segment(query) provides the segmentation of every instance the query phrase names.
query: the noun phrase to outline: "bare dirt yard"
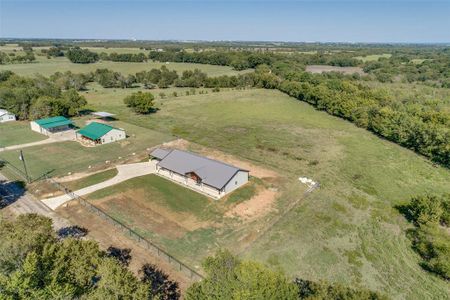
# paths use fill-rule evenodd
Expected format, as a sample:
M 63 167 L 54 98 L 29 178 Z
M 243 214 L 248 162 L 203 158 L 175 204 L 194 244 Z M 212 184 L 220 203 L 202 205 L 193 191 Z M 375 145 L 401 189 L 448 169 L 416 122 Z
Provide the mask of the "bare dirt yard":
M 312 73 L 316 73 L 318 74 L 326 72 L 339 72 L 341 73 L 350 75 L 356 73 L 361 74 L 359 75 L 364 75 L 365 73 L 362 68 L 358 67 L 341 67 L 337 66 L 319 65 L 310 65 L 306 67 L 306 71 Z

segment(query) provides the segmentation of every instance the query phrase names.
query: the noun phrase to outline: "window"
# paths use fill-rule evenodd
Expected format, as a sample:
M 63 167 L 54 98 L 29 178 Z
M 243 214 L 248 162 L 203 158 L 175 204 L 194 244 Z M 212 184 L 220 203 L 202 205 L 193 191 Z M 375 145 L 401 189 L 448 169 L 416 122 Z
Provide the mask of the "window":
M 239 184 L 237 183 L 239 182 L 235 181 L 235 185 Z

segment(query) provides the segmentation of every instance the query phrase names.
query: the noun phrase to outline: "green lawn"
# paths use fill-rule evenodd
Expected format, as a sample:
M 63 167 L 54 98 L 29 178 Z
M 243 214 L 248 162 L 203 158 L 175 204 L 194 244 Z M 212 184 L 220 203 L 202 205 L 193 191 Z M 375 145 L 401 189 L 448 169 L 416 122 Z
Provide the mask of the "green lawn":
M 47 136 L 42 135 L 31 130 L 28 122 L 14 121 L 16 122 L 8 122 L 0 124 L 0 148 L 7 146 L 17 145 L 27 143 L 43 140 L 47 138 Z
M 130 116 L 125 110 L 118 115 L 128 122 L 169 134 L 175 132 L 186 139 L 236 155 L 275 169 L 289 180 L 283 189 L 278 208 L 282 211 L 285 204 L 301 196 L 297 178 L 304 175 L 321 182 L 321 188 L 286 215 L 243 255 L 284 268 L 289 275 L 313 279 L 325 279 L 350 284 L 358 284 L 385 292 L 395 297 L 420 299 L 433 297 L 441 298 L 449 292 L 448 284 L 424 271 L 419 265 L 420 260 L 411 248 L 405 232 L 409 225 L 393 206 L 409 200 L 412 195 L 428 192 L 450 192 L 450 173 L 448 169 L 433 166 L 429 161 L 404 148 L 378 138 L 374 135 L 347 122 L 315 110 L 310 106 L 276 91 L 261 90 L 229 91 L 214 94 L 189 96 L 160 100 L 161 110 L 153 116 Z M 215 235 L 213 231 L 203 231 L 202 235 L 185 237 L 199 242 L 208 241 L 207 236 Z M 174 241 L 178 246 L 183 247 L 183 242 Z
M 116 168 L 112 169 L 111 169 L 97 173 L 91 175 L 80 179 L 68 182 L 62 183 L 71 190 L 74 191 L 105 181 L 112 178 L 116 176 L 118 172 Z
M 145 155 L 147 148 L 174 139 L 169 135 L 133 125 L 120 121 L 114 121 L 112 125 L 125 129 L 128 137 L 126 140 L 109 144 L 92 147 L 86 147 L 82 146 L 77 142 L 66 142 L 30 147 L 23 150 L 31 176 L 36 178 L 47 172 L 52 171 L 51 176 L 59 176 L 67 174 L 69 172 L 81 172 L 88 171 L 89 166 L 96 167 L 107 166 L 106 160 L 116 162 L 121 159 L 133 157 L 133 152 L 137 155 Z M 4 158 L 16 166 L 21 166 L 21 162 L 18 159 L 18 151 L 7 151 L 0 153 L 0 158 Z M 77 123 L 82 123 L 80 120 L 76 120 Z
M 126 63 L 122 62 L 102 61 L 91 64 L 75 64 L 70 62 L 67 58 L 63 57 L 47 59 L 45 56 L 37 56 L 37 62 L 24 64 L 14 64 L 0 65 L 0 71 L 5 70 L 10 70 L 20 75 L 31 76 L 38 73 L 48 77 L 56 72 L 63 72 L 70 71 L 74 73 L 86 73 L 94 71 L 99 68 L 106 68 L 125 74 L 134 74 L 138 72 L 155 68 L 159 68 L 164 65 L 169 69 L 176 70 L 180 75 L 183 70 L 190 70 L 199 69 L 211 76 L 234 75 L 247 71 L 234 71 L 231 67 L 200 64 L 182 63 L 167 63 L 167 64 L 158 62 Z
M 144 189 L 147 196 L 143 201 L 148 201 L 157 203 L 166 206 L 171 210 L 177 212 L 185 212 L 193 215 L 199 218 L 207 218 L 210 212 L 208 212 L 208 207 L 212 202 L 206 197 L 196 192 L 192 191 L 161 177 L 154 175 L 147 175 L 145 176 L 135 178 L 116 185 L 110 188 L 101 190 L 93 193 L 88 196 L 88 199 L 93 200 L 102 198 L 117 194 L 118 193 L 124 193 L 139 189 Z

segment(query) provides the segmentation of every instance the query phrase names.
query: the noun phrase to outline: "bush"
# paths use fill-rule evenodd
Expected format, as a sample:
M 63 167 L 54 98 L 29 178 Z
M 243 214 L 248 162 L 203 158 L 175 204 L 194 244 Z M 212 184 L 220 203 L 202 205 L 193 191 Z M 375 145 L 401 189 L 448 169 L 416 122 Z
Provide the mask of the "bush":
M 136 113 L 143 114 L 147 114 L 153 111 L 154 111 L 154 104 L 153 102 L 154 98 L 153 94 L 152 94 L 148 92 L 144 93 L 140 91 L 136 93 L 131 94 L 133 95 L 128 96 L 124 99 L 124 103 L 129 107 L 133 109 Z
M 78 47 L 76 47 L 68 50 L 65 55 L 71 62 L 84 64 L 97 62 L 99 59 L 99 57 L 97 53 L 89 51 L 88 49 L 82 49 Z

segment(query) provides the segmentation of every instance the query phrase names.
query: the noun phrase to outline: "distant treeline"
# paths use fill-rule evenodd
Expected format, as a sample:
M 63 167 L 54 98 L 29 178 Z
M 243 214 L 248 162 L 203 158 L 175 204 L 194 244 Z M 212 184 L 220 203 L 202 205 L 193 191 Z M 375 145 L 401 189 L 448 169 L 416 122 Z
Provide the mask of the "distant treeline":
M 432 86 L 450 88 L 450 48 L 444 48 L 433 51 L 396 51 L 388 58 L 381 57 L 377 60 L 364 62 L 352 51 L 332 52 L 317 51 L 310 53 L 304 53 L 296 52 L 287 54 L 267 52 L 241 51 L 207 51 L 197 52 L 173 51 L 151 51 L 149 55 L 150 59 L 162 62 L 183 62 L 230 66 L 237 70 L 242 70 L 255 67 L 262 64 L 268 65 L 277 74 L 286 78 L 292 73 L 303 71 L 307 65 L 327 65 L 345 67 L 359 66 L 368 74 L 366 80 L 376 80 L 382 82 L 392 82 L 396 81 L 425 83 Z M 369 50 L 365 54 L 370 55 Z
M 66 56 L 71 62 L 76 63 L 94 63 L 99 60 L 121 62 L 142 62 L 147 61 L 148 57 L 145 53 L 138 53 L 134 54 L 130 53 L 116 53 L 114 52 L 109 54 L 105 52 L 102 52 L 99 54 L 88 49 L 83 49 L 78 47 L 74 47 L 70 48 L 62 46 L 54 46 L 48 49 L 42 49 L 41 52 L 49 57 L 55 57 Z

